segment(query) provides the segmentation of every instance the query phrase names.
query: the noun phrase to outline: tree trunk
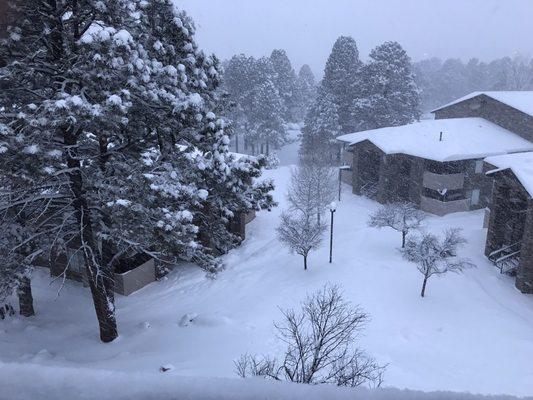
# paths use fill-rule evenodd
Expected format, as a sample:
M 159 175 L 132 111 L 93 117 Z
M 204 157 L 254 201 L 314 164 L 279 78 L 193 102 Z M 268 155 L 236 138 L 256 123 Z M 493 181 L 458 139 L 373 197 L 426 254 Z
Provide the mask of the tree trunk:
M 112 227 L 112 219 L 108 212 L 102 212 L 102 221 L 106 229 L 104 237 L 101 242 L 101 249 L 102 255 L 101 266 L 104 270 L 103 278 L 107 295 L 114 305 L 114 266 L 110 264 L 115 254 L 115 247 L 113 243 L 109 238 L 109 232 Z M 109 159 L 108 139 L 104 136 L 100 136 L 99 140 L 99 144 L 100 158 L 99 156 L 100 169 L 104 177 L 107 175 L 107 163 Z
M 22 277 L 17 292 L 19 300 L 19 314 L 25 317 L 29 317 L 35 315 L 33 304 L 33 300 L 31 288 L 31 280 L 27 277 Z
M 77 149 L 78 143 L 78 132 L 74 132 L 70 126 L 69 128 L 63 128 L 63 137 L 64 143 L 67 149 L 66 154 L 67 165 L 70 171 L 69 174 L 70 188 L 73 198 L 73 205 L 80 232 L 79 236 L 85 260 L 87 277 L 92 296 L 96 314 L 99 323 L 100 337 L 103 342 L 112 342 L 118 335 L 113 299 L 113 294 L 109 294 L 108 290 L 110 281 L 114 277 L 109 272 L 99 266 L 97 261 L 98 249 L 94 238 L 90 213 L 83 185 L 83 177 L 81 171 L 81 165 Z
M 406 241 L 407 231 L 402 231 L 402 248 L 405 248 Z
M 303 256 L 304 260 L 304 270 L 307 270 L 307 255 L 305 255 Z
M 235 134 L 235 149 L 236 153 L 239 153 L 239 138 L 238 134 Z
M 266 144 L 266 155 L 269 156 L 269 150 L 270 146 L 269 145 L 269 141 L 267 141 Z
M 428 277 L 426 274 L 424 277 L 421 293 L 421 296 L 422 298 L 425 297 L 425 292 L 427 284 L 428 278 Z

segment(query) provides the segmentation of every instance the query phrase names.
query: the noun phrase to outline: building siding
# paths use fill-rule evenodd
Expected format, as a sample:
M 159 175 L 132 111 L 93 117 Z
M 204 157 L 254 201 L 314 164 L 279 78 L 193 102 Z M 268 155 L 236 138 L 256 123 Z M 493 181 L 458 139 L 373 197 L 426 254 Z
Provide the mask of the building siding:
M 515 285 L 523 293 L 533 293 L 533 201 L 528 193 L 510 170 L 505 170 L 494 174 L 494 185 L 492 195 L 485 248 L 485 255 L 488 257 L 494 252 L 506 245 L 512 244 L 517 239 L 509 238 L 511 236 L 520 236 L 519 241 L 520 247 L 520 258 Z M 510 199 L 524 198 L 524 212 L 519 214 L 524 227 L 523 232 L 517 231 L 513 231 L 514 227 L 509 227 L 510 213 Z
M 365 195 L 365 185 L 370 171 L 376 173 L 375 177 L 377 188 L 374 198 L 382 204 L 394 202 L 411 202 L 428 212 L 438 215 L 444 215 L 448 213 L 484 208 L 489 204 L 492 185 L 492 180 L 485 175 L 485 170 L 476 173 L 476 162 L 481 160 L 465 160 L 459 163 L 461 171 L 457 173 L 443 174 L 434 173 L 429 171 L 429 160 L 404 154 L 386 154 L 370 141 L 364 141 L 344 149 L 343 158 L 351 167 L 351 171 L 342 171 L 343 182 L 352 185 L 352 192 L 357 195 Z M 424 196 L 424 188 L 436 190 L 445 189 L 458 189 L 464 191 L 464 199 L 449 201 L 442 201 Z M 470 203 L 473 190 L 479 190 L 479 200 L 477 204 Z M 439 163 L 446 169 L 446 163 Z
M 460 118 L 477 117 L 483 118 L 500 126 L 524 138 L 533 142 L 533 117 L 514 108 L 498 101 L 486 95 L 482 94 L 473 98 L 443 108 L 434 112 L 436 119 Z

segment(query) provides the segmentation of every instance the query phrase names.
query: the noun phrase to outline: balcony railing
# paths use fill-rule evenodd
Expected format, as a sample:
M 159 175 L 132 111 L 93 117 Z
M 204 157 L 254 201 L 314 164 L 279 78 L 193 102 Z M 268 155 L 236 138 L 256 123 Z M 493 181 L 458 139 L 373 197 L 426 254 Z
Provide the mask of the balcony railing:
M 450 190 L 461 189 L 464 187 L 464 173 L 448 174 L 438 174 L 427 171 L 425 171 L 423 177 L 423 186 L 427 188 L 439 191 L 446 189 Z

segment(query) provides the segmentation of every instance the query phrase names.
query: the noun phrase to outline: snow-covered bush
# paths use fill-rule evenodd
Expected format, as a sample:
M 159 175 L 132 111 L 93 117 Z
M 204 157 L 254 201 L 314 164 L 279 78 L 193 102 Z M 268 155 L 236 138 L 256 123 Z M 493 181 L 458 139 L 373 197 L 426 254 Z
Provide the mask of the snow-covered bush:
M 279 166 L 280 162 L 277 153 L 270 153 L 266 158 L 266 164 L 265 168 L 271 170 L 271 169 L 275 169 Z
M 327 383 L 352 387 L 363 385 L 379 387 L 383 381 L 385 367 L 380 365 L 354 344 L 368 317 L 359 307 L 353 306 L 344 299 L 339 287 L 326 285 L 320 290 L 307 297 L 298 312 L 292 309 L 283 311 L 283 320 L 275 324 L 279 337 L 288 346 L 281 359 L 274 357 L 261 357 L 245 354 L 235 363 L 238 375 L 244 378 L 252 376 L 309 384 L 322 384 Z

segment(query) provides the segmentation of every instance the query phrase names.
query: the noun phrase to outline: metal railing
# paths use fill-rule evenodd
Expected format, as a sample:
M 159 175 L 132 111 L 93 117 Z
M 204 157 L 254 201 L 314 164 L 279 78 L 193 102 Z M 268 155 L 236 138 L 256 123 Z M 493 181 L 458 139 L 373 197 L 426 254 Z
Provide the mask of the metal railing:
M 515 272 L 518 268 L 520 264 L 520 252 L 521 242 L 517 242 L 510 245 L 506 245 L 501 248 L 496 250 L 492 252 L 488 255 L 489 260 L 493 262 L 493 264 L 499 268 L 500 273 L 511 274 Z

